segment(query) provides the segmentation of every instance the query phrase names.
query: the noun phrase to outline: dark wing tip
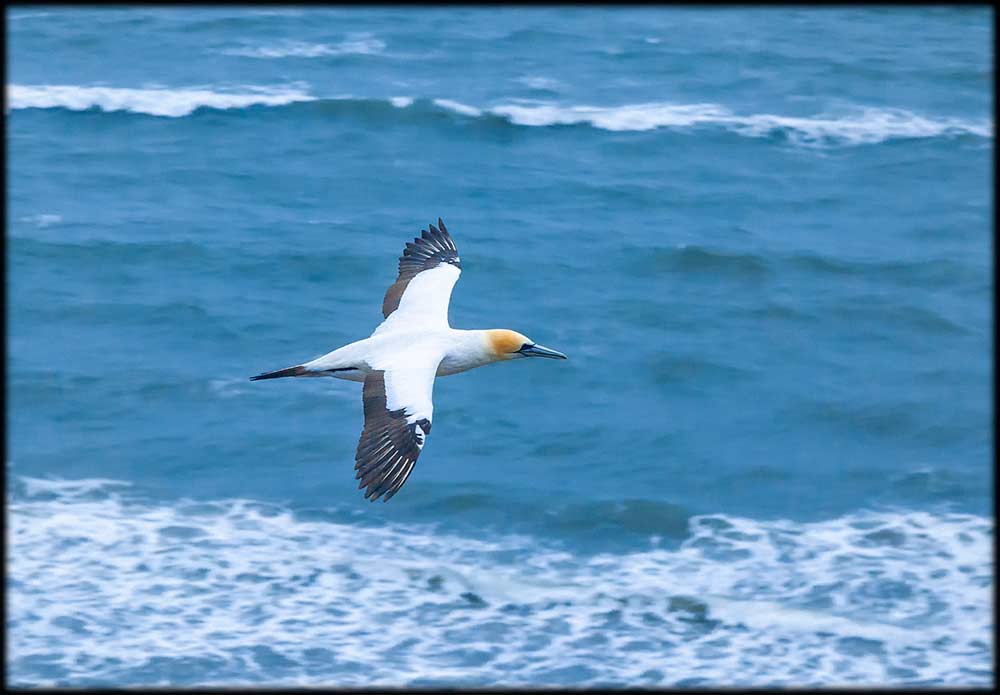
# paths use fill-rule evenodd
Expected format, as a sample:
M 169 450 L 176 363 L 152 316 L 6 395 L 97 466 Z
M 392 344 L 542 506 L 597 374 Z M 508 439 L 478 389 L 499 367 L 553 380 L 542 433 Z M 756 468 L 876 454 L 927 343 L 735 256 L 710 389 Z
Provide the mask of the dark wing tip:
M 440 229 L 431 224 L 410 242 L 407 242 L 398 260 L 398 273 L 396 281 L 389 287 L 384 296 L 382 308 L 383 315 L 386 319 L 397 308 L 409 281 L 420 272 L 434 267 L 443 262 L 452 264 L 461 271 L 461 265 L 458 259 L 457 247 L 444 226 L 443 221 L 439 218 Z
M 428 421 L 428 426 L 407 423 L 404 409 L 388 410 L 386 400 L 384 370 L 374 370 L 366 376 L 362 393 L 365 419 L 365 425 L 359 441 L 355 456 L 355 479 L 359 481 L 358 488 L 366 488 L 364 498 L 373 501 L 381 496 L 385 502 L 394 495 L 407 480 L 419 456 L 425 434 L 417 435 L 418 425 L 424 434 L 429 429 L 429 420 L 422 418 L 419 422 Z
M 437 221 L 437 228 L 433 224 L 429 224 L 429 229 L 438 242 L 442 244 L 446 249 L 457 252 L 457 248 L 446 227 L 441 218 L 439 217 Z
M 373 502 L 381 497 L 384 503 L 395 495 L 406 481 L 415 464 L 416 456 L 412 457 L 407 456 L 399 457 L 394 451 L 387 456 L 381 457 L 382 461 L 372 464 L 367 456 L 357 461 L 356 469 L 368 468 L 365 470 L 359 470 L 355 478 L 360 480 L 358 489 L 365 488 L 364 498 Z M 390 465 L 389 460 L 394 460 Z
M 433 254 L 442 252 L 446 253 L 451 252 L 457 253 L 457 248 L 441 218 L 439 218 L 437 227 L 432 223 L 428 224 L 428 228 L 421 231 L 420 236 L 415 237 L 412 242 L 408 242 L 399 261 L 404 261 L 415 256 L 426 258 Z

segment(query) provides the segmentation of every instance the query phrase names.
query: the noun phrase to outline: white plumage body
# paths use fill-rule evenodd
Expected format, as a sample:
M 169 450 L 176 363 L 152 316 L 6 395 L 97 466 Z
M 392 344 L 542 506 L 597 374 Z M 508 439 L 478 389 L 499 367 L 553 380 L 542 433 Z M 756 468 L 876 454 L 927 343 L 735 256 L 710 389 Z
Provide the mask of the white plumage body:
M 497 361 L 489 347 L 486 330 L 462 330 L 449 328 L 428 331 L 410 331 L 404 330 L 382 333 L 376 332 L 372 336 L 346 345 L 302 365 L 306 369 L 318 375 L 362 382 L 368 372 L 378 369 L 384 370 L 405 368 L 407 364 L 426 370 L 428 363 L 434 363 L 434 372 L 436 376 L 452 375 Z M 337 369 L 349 369 L 352 371 L 337 371 L 325 372 Z
M 359 487 L 368 487 L 364 497 L 390 499 L 407 479 L 431 429 L 433 414 L 432 392 L 435 377 L 455 374 L 487 364 L 531 356 L 566 359 L 561 353 L 539 346 L 521 334 L 507 330 L 461 330 L 451 328 L 447 320 L 450 297 L 461 271 L 457 249 L 439 218 L 439 229 L 432 226 L 406 247 L 399 261 L 399 275 L 382 300 L 384 320 L 369 337 L 350 343 L 310 361 L 288 368 L 258 375 L 253 380 L 286 377 L 329 377 L 362 382 L 365 423 L 355 457 Z

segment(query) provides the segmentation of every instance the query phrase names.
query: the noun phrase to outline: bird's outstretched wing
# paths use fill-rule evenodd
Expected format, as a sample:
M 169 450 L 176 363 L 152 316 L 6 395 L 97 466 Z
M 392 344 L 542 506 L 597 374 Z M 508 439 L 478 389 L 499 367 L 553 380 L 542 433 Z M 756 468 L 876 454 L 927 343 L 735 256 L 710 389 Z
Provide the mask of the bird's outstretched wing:
M 455 245 L 440 217 L 436 228 L 433 224 L 412 242 L 407 243 L 399 262 L 399 274 L 394 284 L 388 288 L 384 298 L 382 310 L 385 319 L 374 333 L 378 333 L 401 328 L 442 328 L 448 326 L 447 315 L 451 292 L 461 272 L 460 260 Z
M 366 376 L 363 387 L 364 427 L 357 449 L 355 469 L 360 488 L 366 488 L 365 498 L 388 500 L 397 492 L 409 476 L 430 431 L 433 411 L 432 391 L 438 359 L 419 359 L 420 366 L 391 367 L 383 370 L 374 370 Z

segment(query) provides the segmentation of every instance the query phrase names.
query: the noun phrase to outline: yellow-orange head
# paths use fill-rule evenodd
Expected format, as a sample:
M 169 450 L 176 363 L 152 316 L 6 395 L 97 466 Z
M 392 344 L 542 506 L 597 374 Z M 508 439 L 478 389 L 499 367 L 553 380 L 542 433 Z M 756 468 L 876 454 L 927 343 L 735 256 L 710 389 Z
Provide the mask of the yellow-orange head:
M 566 359 L 565 355 L 554 350 L 540 346 L 523 334 L 507 329 L 493 329 L 486 331 L 488 346 L 496 360 L 506 360 L 527 357 L 546 357 L 560 359 Z

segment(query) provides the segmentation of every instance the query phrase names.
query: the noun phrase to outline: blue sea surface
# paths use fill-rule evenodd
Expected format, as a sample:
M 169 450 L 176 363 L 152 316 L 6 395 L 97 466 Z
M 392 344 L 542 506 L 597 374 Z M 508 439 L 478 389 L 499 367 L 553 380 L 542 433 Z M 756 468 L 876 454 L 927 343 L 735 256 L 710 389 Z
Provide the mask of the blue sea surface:
M 10 685 L 613 686 L 993 685 L 992 309 L 993 13 L 986 7 L 703 8 L 98 8 L 24 6 L 7 9 L 7 670 Z M 388 504 L 365 502 L 354 478 L 354 453 L 362 425 L 360 384 L 326 378 L 249 382 L 250 375 L 299 363 L 371 334 L 405 243 L 442 217 L 463 259 L 449 314 L 454 328 L 511 328 L 570 356 L 567 361 L 525 360 L 435 380 L 433 431 L 408 482 Z

